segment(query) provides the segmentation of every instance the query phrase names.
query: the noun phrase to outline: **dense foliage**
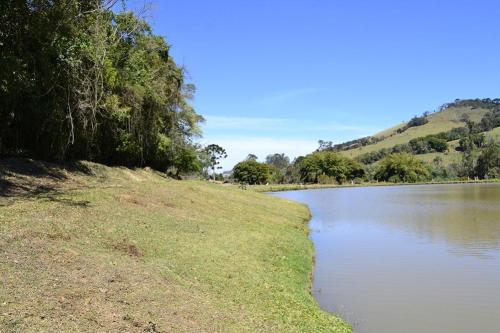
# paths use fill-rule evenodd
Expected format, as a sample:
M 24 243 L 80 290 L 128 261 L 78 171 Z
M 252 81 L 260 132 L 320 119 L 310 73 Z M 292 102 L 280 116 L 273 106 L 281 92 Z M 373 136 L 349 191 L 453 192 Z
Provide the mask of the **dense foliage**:
M 265 162 L 269 167 L 271 175 L 271 181 L 274 183 L 289 183 L 290 179 L 287 173 L 290 162 L 290 158 L 283 153 L 274 153 L 276 154 L 271 154 L 267 156 Z
M 425 163 L 413 156 L 407 153 L 396 153 L 388 156 L 381 161 L 377 167 L 375 178 L 380 181 L 399 182 L 406 182 L 413 183 L 419 181 L 424 181 L 428 179 L 430 174 L 429 170 L 425 164 Z
M 342 183 L 356 179 L 361 179 L 364 175 L 364 169 L 358 162 L 343 156 L 336 152 L 322 151 L 320 152 L 315 152 L 306 156 L 301 160 L 299 164 L 301 180 L 307 183 L 327 183 L 331 182 Z
M 492 178 L 500 178 L 500 144 L 496 143 L 492 143 L 485 148 L 481 153 L 478 158 L 476 168 L 476 173 L 478 177 L 483 179 Z
M 441 137 L 438 135 L 430 135 L 414 139 L 409 141 L 409 145 L 412 153 L 419 154 L 423 154 L 433 152 L 444 152 L 448 150 L 448 146 L 446 138 Z
M 255 160 L 245 160 L 235 165 L 233 169 L 233 177 L 237 182 L 249 184 L 264 184 L 268 183 L 271 179 L 271 175 L 269 166 L 264 163 L 260 163 Z
M 0 154 L 5 155 L 22 155 L 51 160 L 86 159 L 107 163 L 135 166 L 148 165 L 161 169 L 172 167 L 178 171 L 199 170 L 197 150 L 190 140 L 201 133 L 198 124 L 202 119 L 188 103 L 194 91 L 194 86 L 186 82 L 185 70 L 176 64 L 169 54 L 170 47 L 163 38 L 154 34 L 147 22 L 131 12 L 111 10 L 117 1 L 107 0 L 63 0 L 59 1 L 43 0 L 25 1 L 7 0 L 0 2 Z

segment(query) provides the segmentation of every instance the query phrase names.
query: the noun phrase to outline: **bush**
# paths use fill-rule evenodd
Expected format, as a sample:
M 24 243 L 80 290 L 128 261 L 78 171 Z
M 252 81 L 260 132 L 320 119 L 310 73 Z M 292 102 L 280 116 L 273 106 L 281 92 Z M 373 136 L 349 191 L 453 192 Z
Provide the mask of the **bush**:
M 323 151 L 307 155 L 300 163 L 300 173 L 302 181 L 315 183 L 327 181 L 330 182 L 332 178 L 338 183 L 342 183 L 351 180 L 364 177 L 364 170 L 360 163 L 334 152 Z
M 485 148 L 480 155 L 477 162 L 476 171 L 477 176 L 482 179 L 489 178 L 500 178 L 500 144 L 494 143 Z
M 405 126 L 397 130 L 397 133 L 402 133 L 408 129 L 412 127 L 422 126 L 423 125 L 429 122 L 427 118 L 426 114 L 425 114 L 421 116 L 420 117 L 416 116 L 411 119 Z
M 467 135 L 468 135 L 468 131 L 466 127 L 456 127 L 458 128 L 454 128 L 447 132 L 447 141 L 452 141 L 457 140 Z
M 256 184 L 265 184 L 269 182 L 271 178 L 270 170 L 268 165 L 263 163 L 258 162 L 253 160 L 248 160 L 237 163 L 233 169 L 233 176 L 235 180 L 241 183 L 245 183 L 253 185 Z
M 418 117 L 414 116 L 408 123 L 406 128 L 415 127 L 421 126 L 429 122 L 426 116 L 422 116 Z
M 441 133 L 434 135 L 430 135 L 423 137 L 421 137 L 410 140 L 409 144 L 411 148 L 411 152 L 418 154 L 423 154 L 433 152 L 444 152 L 448 150 L 448 145 L 446 139 L 446 133 Z
M 425 163 L 419 160 L 412 155 L 405 153 L 396 153 L 388 156 L 382 160 L 377 168 L 374 178 L 380 181 L 399 182 L 410 182 L 410 183 L 427 180 L 430 174 L 428 168 Z
M 444 139 L 432 136 L 428 138 L 427 143 L 427 144 L 431 151 L 440 152 L 444 152 L 448 150 L 448 145 L 446 140 Z

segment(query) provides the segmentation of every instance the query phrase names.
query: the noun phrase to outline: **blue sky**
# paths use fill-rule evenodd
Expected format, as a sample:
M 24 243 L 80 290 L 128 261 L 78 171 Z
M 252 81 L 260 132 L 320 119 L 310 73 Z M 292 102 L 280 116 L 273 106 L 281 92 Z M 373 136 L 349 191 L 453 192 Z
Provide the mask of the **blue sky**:
M 197 91 L 193 105 L 206 119 L 202 143 L 218 143 L 228 150 L 229 157 L 223 164 L 226 170 L 250 153 L 256 154 L 262 160 L 268 153 L 283 152 L 292 157 L 310 152 L 316 148 L 318 139 L 339 142 L 371 134 L 457 98 L 500 97 L 500 42 L 500 2 L 483 0 L 422 0 L 416 1 L 306 0 L 252 0 L 156 1 L 150 15 L 155 33 L 163 35 L 172 46 L 172 53 L 178 63 L 186 66 Z

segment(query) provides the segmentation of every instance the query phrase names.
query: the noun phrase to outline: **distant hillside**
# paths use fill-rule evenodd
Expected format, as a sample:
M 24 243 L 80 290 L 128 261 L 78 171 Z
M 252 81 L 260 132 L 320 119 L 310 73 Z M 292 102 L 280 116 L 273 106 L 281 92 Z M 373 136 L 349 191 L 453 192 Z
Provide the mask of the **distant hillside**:
M 481 122 L 482 118 L 489 112 L 500 110 L 500 99 L 485 99 L 481 100 L 458 100 L 452 103 L 446 104 L 437 111 L 418 118 L 425 118 L 427 122 L 423 125 L 406 128 L 409 122 L 402 123 L 375 134 L 373 136 L 350 141 L 346 143 L 330 146 L 330 149 L 339 151 L 345 156 L 352 158 L 358 158 L 368 153 L 373 153 L 385 149 L 391 149 L 398 145 L 408 144 L 410 140 L 440 133 L 447 132 L 455 128 L 466 127 L 466 118 L 476 123 Z M 446 164 L 459 161 L 460 153 L 454 148 L 458 147 L 458 140 L 450 140 L 448 143 L 449 148 L 447 152 L 435 152 L 416 155 L 421 159 L 428 162 L 432 161 L 437 156 L 442 156 Z M 484 132 L 487 139 L 500 139 L 500 127 Z

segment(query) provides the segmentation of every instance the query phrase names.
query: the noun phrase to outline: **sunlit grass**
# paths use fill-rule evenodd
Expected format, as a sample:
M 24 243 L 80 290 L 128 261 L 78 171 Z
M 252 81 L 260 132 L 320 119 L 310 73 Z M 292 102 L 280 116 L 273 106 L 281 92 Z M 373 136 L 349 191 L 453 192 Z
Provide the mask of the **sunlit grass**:
M 308 209 L 304 206 L 251 191 L 198 181 L 175 181 L 149 170 L 131 170 L 84 163 L 91 175 L 58 169 L 58 177 L 22 175 L 8 168 L 3 169 L 5 183 L 14 188 L 0 197 L 0 278 L 0 332 L 43 331 L 230 332 L 350 332 L 350 328 L 336 317 L 321 311 L 310 293 L 313 249 L 307 234 Z

